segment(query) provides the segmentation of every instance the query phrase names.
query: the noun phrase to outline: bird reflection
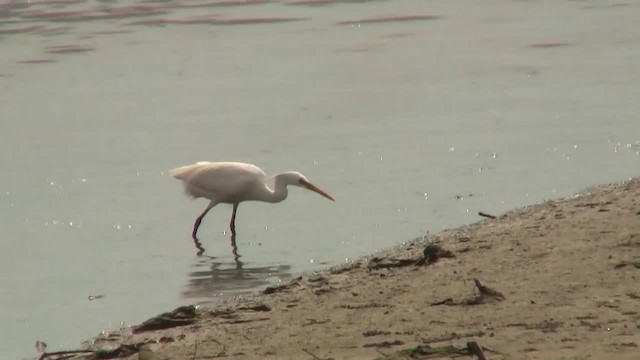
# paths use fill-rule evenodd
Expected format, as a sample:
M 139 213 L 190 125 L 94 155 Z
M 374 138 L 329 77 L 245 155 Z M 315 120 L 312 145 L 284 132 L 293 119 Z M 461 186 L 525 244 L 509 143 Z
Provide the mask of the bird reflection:
M 234 230 L 231 234 L 230 240 L 232 247 L 232 254 L 234 255 L 234 259 L 237 268 L 241 268 L 243 263 L 239 260 L 240 256 L 238 253 L 238 248 L 236 244 L 236 234 Z M 191 236 L 195 246 L 198 250 L 196 254 L 198 256 L 202 256 L 205 250 L 200 241 L 197 237 L 195 233 Z
M 204 253 L 205 249 L 202 245 L 197 236 L 193 235 L 192 238 L 195 246 L 198 250 L 196 254 L 199 256 L 200 256 Z
M 251 263 L 241 262 L 236 241 L 236 234 L 232 233 L 230 239 L 232 249 L 231 256 L 217 257 L 199 254 L 193 266 L 196 270 L 188 273 L 188 281 L 181 296 L 191 299 L 201 299 L 224 295 L 233 295 L 252 291 L 258 288 L 267 286 L 278 280 L 287 281 L 292 277 L 290 265 L 276 265 L 255 266 Z
M 240 256 L 238 253 L 238 248 L 236 244 L 236 236 L 235 232 L 232 232 L 231 236 L 232 254 L 234 255 L 234 259 L 236 266 L 237 271 L 242 269 L 242 267 L 243 263 L 239 260 Z

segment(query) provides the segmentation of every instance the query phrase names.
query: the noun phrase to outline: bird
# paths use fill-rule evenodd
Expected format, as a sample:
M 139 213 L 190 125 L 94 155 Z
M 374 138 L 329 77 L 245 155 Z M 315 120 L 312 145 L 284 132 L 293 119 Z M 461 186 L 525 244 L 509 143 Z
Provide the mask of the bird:
M 192 238 L 201 255 L 204 251 L 197 237 L 197 233 L 203 219 L 210 210 L 218 204 L 225 203 L 233 205 L 230 227 L 233 242 L 236 233 L 235 222 L 237 210 L 240 202 L 247 201 L 260 201 L 270 203 L 280 203 L 288 197 L 288 185 L 301 187 L 315 192 L 332 201 L 336 201 L 332 196 L 312 183 L 302 174 L 296 171 L 289 171 L 267 178 L 263 170 L 256 165 L 239 162 L 218 162 L 200 161 L 193 164 L 182 166 L 169 170 L 169 174 L 175 178 L 182 181 L 186 195 L 194 199 L 203 198 L 210 200 L 209 204 L 196 219 L 193 226 Z

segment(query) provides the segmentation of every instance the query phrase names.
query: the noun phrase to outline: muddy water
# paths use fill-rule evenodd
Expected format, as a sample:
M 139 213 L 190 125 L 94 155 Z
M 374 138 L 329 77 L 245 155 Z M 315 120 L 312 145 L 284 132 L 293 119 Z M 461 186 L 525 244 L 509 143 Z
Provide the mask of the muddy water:
M 444 228 L 478 220 L 477 211 L 499 213 L 518 206 L 575 192 L 585 187 L 637 175 L 640 158 L 640 122 L 638 118 L 640 31 L 636 24 L 640 7 L 633 2 L 567 1 L 498 1 L 458 4 L 447 1 L 252 1 L 46 1 L 14 2 L 0 1 L 0 160 L 3 175 L 0 184 L 0 294 L 1 352 L 8 358 L 29 358 L 35 340 L 46 340 L 50 350 L 71 346 L 103 330 L 129 325 L 177 305 L 238 293 L 289 278 L 297 273 L 334 264 Z M 246 203 L 238 208 L 238 252 L 232 251 L 226 231 L 231 208 L 223 205 L 211 211 L 199 232 L 208 256 L 197 257 L 189 238 L 193 221 L 207 201 L 189 201 L 166 169 L 200 160 L 235 160 L 256 163 L 268 173 L 297 169 L 336 197 L 336 203 L 295 188 L 283 204 Z

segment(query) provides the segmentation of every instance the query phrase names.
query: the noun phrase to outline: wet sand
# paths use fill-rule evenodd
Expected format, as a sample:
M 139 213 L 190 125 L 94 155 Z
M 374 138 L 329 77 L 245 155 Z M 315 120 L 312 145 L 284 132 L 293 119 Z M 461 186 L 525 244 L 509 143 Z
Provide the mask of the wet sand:
M 140 358 L 201 359 L 408 359 L 410 349 L 414 358 L 465 358 L 467 341 L 475 341 L 483 347 L 487 359 L 637 359 L 640 339 L 640 178 L 621 183 L 599 186 L 573 196 L 523 208 L 469 225 L 417 239 L 400 247 L 363 258 L 349 265 L 299 277 L 290 283 L 252 295 L 228 298 L 220 304 L 181 308 L 175 314 L 151 319 L 145 326 L 171 328 L 156 330 L 134 328 L 108 333 L 84 344 L 86 350 L 119 349 L 121 358 L 137 359 L 141 347 Z M 434 250 L 434 245 L 451 254 L 437 259 L 426 248 Z

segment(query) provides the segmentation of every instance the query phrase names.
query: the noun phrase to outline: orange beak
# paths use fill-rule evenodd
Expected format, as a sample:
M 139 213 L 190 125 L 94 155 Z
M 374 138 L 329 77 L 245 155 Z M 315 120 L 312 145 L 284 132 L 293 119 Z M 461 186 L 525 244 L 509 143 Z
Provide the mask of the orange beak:
M 323 190 L 312 184 L 306 181 L 300 179 L 300 183 L 306 188 L 317 193 L 330 200 L 335 201 L 333 197 Z

